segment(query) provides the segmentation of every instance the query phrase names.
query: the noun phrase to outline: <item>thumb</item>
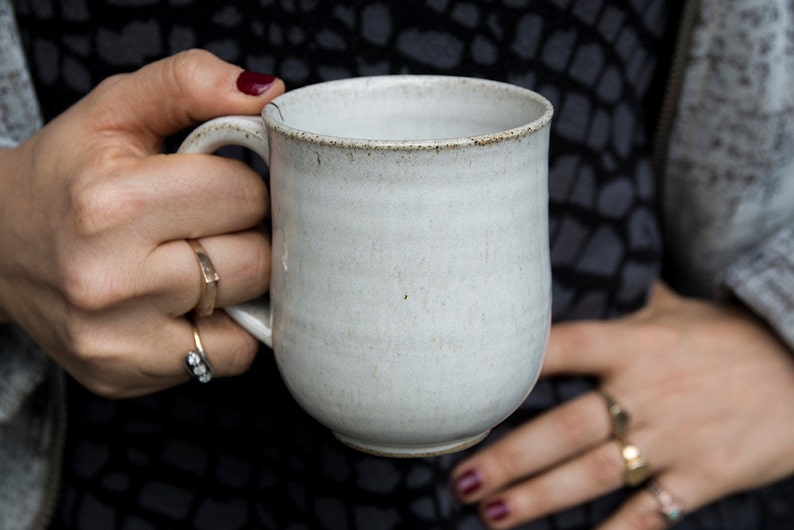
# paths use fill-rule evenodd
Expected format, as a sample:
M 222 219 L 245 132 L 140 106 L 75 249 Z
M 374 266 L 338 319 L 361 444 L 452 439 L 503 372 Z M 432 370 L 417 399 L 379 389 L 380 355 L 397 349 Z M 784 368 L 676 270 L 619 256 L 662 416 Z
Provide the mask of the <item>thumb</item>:
M 257 115 L 267 102 L 284 91 L 284 82 L 273 76 L 245 71 L 241 68 L 223 61 L 207 51 L 193 49 L 150 64 L 133 73 L 116 76 L 108 79 L 97 87 L 95 104 L 108 111 L 109 119 L 101 121 L 104 126 L 137 135 L 142 140 L 147 139 L 157 145 L 164 137 L 196 123 L 220 116 L 235 114 Z

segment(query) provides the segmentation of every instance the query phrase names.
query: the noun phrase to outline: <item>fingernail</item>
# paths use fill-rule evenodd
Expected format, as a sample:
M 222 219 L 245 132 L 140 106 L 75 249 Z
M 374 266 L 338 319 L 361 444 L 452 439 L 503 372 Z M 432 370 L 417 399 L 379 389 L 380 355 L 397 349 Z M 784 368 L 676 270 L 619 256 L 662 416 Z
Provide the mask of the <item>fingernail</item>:
M 478 473 L 473 470 L 469 470 L 454 481 L 454 489 L 459 496 L 469 496 L 478 490 L 482 485 L 482 481 Z
M 509 507 L 503 500 L 496 500 L 484 505 L 483 511 L 485 518 L 490 521 L 499 521 L 505 518 L 509 515 Z
M 244 71 L 239 74 L 236 83 L 236 85 L 239 91 L 245 94 L 253 96 L 258 96 L 265 92 L 276 79 L 276 77 L 271 75 L 256 72 Z

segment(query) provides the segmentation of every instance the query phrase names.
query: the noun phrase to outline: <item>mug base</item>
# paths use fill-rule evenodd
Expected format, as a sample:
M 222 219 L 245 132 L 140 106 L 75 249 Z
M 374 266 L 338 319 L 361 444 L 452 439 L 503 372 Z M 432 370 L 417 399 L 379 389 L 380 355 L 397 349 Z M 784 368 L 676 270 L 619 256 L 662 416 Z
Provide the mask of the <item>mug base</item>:
M 357 450 L 377 456 L 399 458 L 418 458 L 436 456 L 457 452 L 473 446 L 480 442 L 489 434 L 489 430 L 474 436 L 437 444 L 425 445 L 398 445 L 374 444 L 352 439 L 333 431 L 335 437 L 347 446 Z

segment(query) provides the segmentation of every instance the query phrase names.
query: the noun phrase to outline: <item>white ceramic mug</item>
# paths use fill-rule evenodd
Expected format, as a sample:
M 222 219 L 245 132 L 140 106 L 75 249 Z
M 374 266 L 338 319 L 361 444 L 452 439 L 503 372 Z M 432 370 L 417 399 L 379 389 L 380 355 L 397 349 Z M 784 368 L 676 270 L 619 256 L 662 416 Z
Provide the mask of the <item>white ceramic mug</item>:
M 548 143 L 552 104 L 535 92 L 508 84 L 467 78 L 436 76 L 383 76 L 327 82 L 287 92 L 265 107 L 260 117 L 223 117 L 200 126 L 183 144 L 181 152 L 211 152 L 226 144 L 242 145 L 255 151 L 269 164 L 273 230 L 270 305 L 261 301 L 225 308 L 238 323 L 274 349 L 280 373 L 297 402 L 345 443 L 366 452 L 394 456 L 425 456 L 458 450 L 475 444 L 519 406 L 537 380 L 545 354 L 550 316 L 550 275 L 547 201 Z

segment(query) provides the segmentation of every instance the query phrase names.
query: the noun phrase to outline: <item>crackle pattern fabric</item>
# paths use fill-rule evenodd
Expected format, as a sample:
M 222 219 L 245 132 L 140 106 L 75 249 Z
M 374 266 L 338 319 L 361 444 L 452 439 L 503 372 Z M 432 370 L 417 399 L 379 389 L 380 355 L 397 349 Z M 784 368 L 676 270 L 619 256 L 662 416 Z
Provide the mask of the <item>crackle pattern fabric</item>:
M 555 105 L 550 158 L 550 238 L 554 275 L 554 319 L 610 318 L 639 307 L 660 266 L 661 240 L 656 223 L 654 177 L 650 167 L 647 111 L 661 46 L 670 15 L 665 0 L 463 0 L 323 2 L 316 0 L 265 0 L 228 3 L 193 0 L 15 0 L 15 4 L 43 113 L 49 120 L 109 74 L 125 72 L 188 47 L 202 47 L 249 69 L 277 74 L 291 88 L 328 79 L 388 73 L 432 73 L 470 75 L 503 80 L 538 90 Z M 346 449 L 299 409 L 280 382 L 271 354 L 263 350 L 249 374 L 205 386 L 187 385 L 141 399 L 114 401 L 99 399 L 73 383 L 68 392 L 70 416 L 61 503 L 53 527 L 83 529 L 237 528 L 312 529 L 480 529 L 473 513 L 454 502 L 446 478 L 457 455 L 421 460 L 378 459 Z M 728 500 L 685 520 L 681 527 L 720 530 L 763 528 L 769 510 L 764 492 Z M 493 436 L 590 387 L 584 379 L 560 379 L 540 383 L 525 404 Z M 531 530 L 591 528 L 619 504 L 626 492 L 618 493 L 530 524 Z

